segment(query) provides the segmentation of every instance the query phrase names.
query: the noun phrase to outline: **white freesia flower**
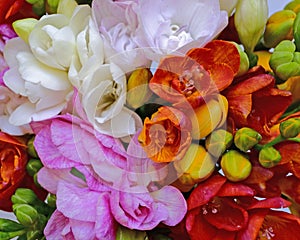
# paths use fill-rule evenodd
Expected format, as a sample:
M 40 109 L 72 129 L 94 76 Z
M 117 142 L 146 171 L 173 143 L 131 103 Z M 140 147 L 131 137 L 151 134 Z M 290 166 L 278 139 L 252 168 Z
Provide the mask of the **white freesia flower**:
M 22 104 L 26 102 L 27 100 L 26 98 L 16 94 L 6 87 L 4 86 L 0 86 L 0 121 L 1 131 L 13 135 L 23 135 L 28 133 L 32 133 L 32 131 L 31 127 L 27 124 L 19 126 L 16 126 L 10 123 L 10 117 L 12 112 L 18 107 Z
M 150 57 L 157 61 L 162 55 L 176 52 L 179 53 L 186 53 L 190 48 L 202 46 L 213 39 L 224 29 L 228 22 L 227 12 L 220 10 L 219 0 L 190 0 L 186 1 L 178 0 L 154 0 L 150 1 L 140 1 L 138 10 L 139 22 L 140 22 L 138 40 L 142 47 L 145 41 L 149 44 L 143 47 L 150 47 L 157 54 Z
M 113 62 L 120 66 L 123 71 L 128 72 L 133 70 L 137 67 L 145 66 L 144 67 L 150 66 L 150 61 L 146 57 L 143 49 L 137 44 L 136 37 L 136 31 L 139 25 L 136 9 L 137 5 L 137 1 L 123 1 L 101 0 L 93 0 L 92 6 L 93 16 L 104 39 L 105 53 L 105 62 L 109 63 Z M 143 46 L 148 43 L 144 42 Z
M 73 92 L 73 87 L 80 88 L 85 78 L 96 70 L 99 64 L 102 65 L 104 60 L 103 43 L 96 26 L 91 16 L 91 8 L 87 5 L 77 5 L 75 0 L 70 12 L 66 5 L 57 14 L 45 15 L 38 20 L 31 31 L 28 38 L 28 44 L 19 38 L 13 39 L 6 44 L 4 52 L 5 59 L 10 69 L 5 74 L 3 79 L 6 85 L 15 93 L 27 98 L 27 100 L 13 111 L 10 116 L 10 120 L 13 125 L 20 126 L 35 121 L 45 120 L 58 114 L 65 109 L 70 98 Z M 68 2 L 63 0 L 61 3 Z
M 13 125 L 20 126 L 29 123 L 33 120 L 38 121 L 50 118 L 60 113 L 66 104 L 70 93 L 72 93 L 73 88 L 68 79 L 67 72 L 47 66 L 36 59 L 29 48 L 21 38 L 14 38 L 7 42 L 5 46 L 4 53 L 5 59 L 10 69 L 4 74 L 3 81 L 14 93 L 27 97 L 27 100 L 12 112 L 10 116 L 10 121 Z
M 122 137 L 127 136 L 136 132 L 136 126 L 140 121 L 136 114 L 125 107 L 126 97 L 126 78 L 124 73 L 118 66 L 113 63 L 109 64 L 104 64 L 97 69 L 93 75 L 86 79 L 80 92 L 82 95 L 82 105 L 88 119 L 99 132 L 116 137 Z

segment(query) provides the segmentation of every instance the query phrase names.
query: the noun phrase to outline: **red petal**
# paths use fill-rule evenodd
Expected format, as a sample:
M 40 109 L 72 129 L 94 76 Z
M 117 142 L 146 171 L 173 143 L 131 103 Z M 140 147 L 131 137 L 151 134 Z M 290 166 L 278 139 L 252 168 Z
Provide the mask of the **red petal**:
M 245 185 L 237 183 L 234 183 L 226 182 L 222 187 L 220 191 L 218 192 L 218 196 L 226 197 L 233 196 L 231 197 L 240 196 L 253 196 L 254 194 L 254 193 L 253 189 Z
M 235 202 L 231 199 L 227 198 L 220 198 L 215 198 L 207 205 L 202 206 L 202 211 L 205 211 L 203 218 L 212 225 L 219 229 L 223 229 L 229 231 L 238 231 L 245 227 L 248 221 L 248 212 L 241 207 Z
M 294 215 L 279 211 L 274 211 L 270 210 L 263 223 L 260 234 L 267 234 L 273 237 L 270 239 L 281 240 L 298 240 L 299 238 L 300 226 L 300 219 Z
M 273 197 L 275 198 L 269 198 L 264 200 L 258 201 L 249 207 L 248 209 L 266 208 L 268 209 L 271 208 L 283 208 L 287 207 L 291 204 L 290 202 L 283 199 L 284 198 L 277 197 Z
M 205 181 L 201 183 L 199 183 L 197 187 L 193 190 L 187 201 L 188 205 L 188 210 L 190 210 L 201 206 L 207 203 L 216 196 L 218 192 L 222 187 L 226 181 L 226 178 L 220 175 L 214 175 Z
M 209 72 L 215 86 L 213 86 L 213 89 L 216 91 L 221 91 L 228 87 L 232 82 L 233 81 L 234 73 L 231 68 L 227 65 L 223 63 L 218 63 L 214 65 L 214 68 L 209 69 Z
M 217 229 L 212 226 L 203 219 L 203 216 L 199 209 L 193 209 L 187 213 L 186 222 L 186 228 L 191 240 L 199 240 L 200 236 L 202 240 L 209 240 L 213 239 L 217 232 Z
M 265 210 L 254 210 L 249 212 L 249 216 L 248 225 L 246 229 L 242 230 L 238 233 L 238 235 L 237 239 L 241 240 L 245 240 L 256 239 L 258 233 L 260 229 L 265 217 L 269 210 L 263 209 Z

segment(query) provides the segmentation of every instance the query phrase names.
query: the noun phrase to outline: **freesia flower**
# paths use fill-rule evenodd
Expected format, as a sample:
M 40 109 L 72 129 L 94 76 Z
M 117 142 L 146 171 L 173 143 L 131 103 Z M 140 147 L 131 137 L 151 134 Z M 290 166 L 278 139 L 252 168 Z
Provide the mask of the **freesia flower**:
M 186 211 L 185 201 L 179 190 L 169 186 L 159 189 L 153 186 L 151 181 L 157 181 L 162 178 L 157 173 L 146 167 L 143 173 L 152 175 L 143 181 L 136 181 L 142 178 L 135 177 L 134 169 L 140 169 L 142 165 L 129 159 L 141 156 L 132 146 L 129 156 L 126 152 L 118 139 L 95 132 L 89 123 L 70 115 L 62 115 L 53 119 L 42 122 L 33 123 L 32 126 L 36 134 L 34 145 L 44 165 L 38 175 L 39 183 L 50 192 L 57 195 L 57 211 L 50 220 L 45 231 L 46 235 L 59 237 L 57 234 L 80 236 L 89 228 L 89 235 L 100 239 L 112 239 L 115 235 L 115 221 L 136 229 L 151 229 L 161 222 L 170 225 L 175 225 L 183 218 Z M 123 210 L 129 211 L 125 205 L 131 202 L 137 204 L 135 213 L 131 213 L 132 209 L 126 214 L 127 221 L 122 214 Z M 169 195 L 173 202 L 172 207 L 168 206 L 170 200 L 165 201 L 162 196 Z M 89 211 L 82 215 L 77 213 L 85 211 L 88 205 Z M 118 208 L 116 202 L 120 202 L 122 210 Z M 84 228 L 80 230 L 79 225 L 83 224 Z M 137 222 L 132 221 L 131 217 L 135 218 Z M 127 196 L 126 201 L 122 196 Z M 58 224 L 62 220 L 64 224 Z M 148 204 L 143 206 L 143 202 Z M 129 213 L 134 215 L 130 217 Z
M 224 91 L 222 93 L 227 98 L 229 105 L 229 119 L 233 120 L 236 127 L 248 127 L 253 129 L 266 136 L 270 134 L 270 126 L 273 126 L 292 101 L 291 92 L 286 91 L 275 88 L 275 80 L 273 76 L 266 73 L 260 66 L 252 69 L 247 73 L 239 78 L 235 79 L 234 83 Z
M 151 119 L 147 118 L 144 121 L 144 126 L 138 138 L 149 158 L 156 162 L 171 162 L 182 158 L 186 152 L 191 142 L 191 123 L 184 113 L 172 107 L 162 106 L 151 117 Z
M 11 197 L 15 192 L 16 189 L 20 187 L 25 187 L 32 189 L 36 193 L 38 197 L 44 200 L 45 198 L 45 193 L 44 189 L 38 188 L 35 185 L 32 178 L 27 174 L 26 170 L 26 166 L 28 158 L 27 154 L 26 149 L 25 141 L 21 139 L 17 139 L 5 133 L 0 132 L 0 209 L 7 211 L 12 211 L 12 206 Z
M 79 89 L 82 95 L 82 105 L 88 119 L 97 130 L 102 133 L 117 137 L 122 137 L 127 136 L 136 132 L 138 126 L 141 126 L 141 121 L 135 113 L 124 106 L 126 102 L 126 79 L 125 74 L 118 66 L 113 63 L 109 64 L 100 65 L 95 72 L 86 79 L 81 89 Z M 122 121 L 122 125 L 118 124 Z
M 30 124 L 26 124 L 18 126 L 13 125 L 10 121 L 10 117 L 13 111 L 18 107 L 23 104 L 27 101 L 25 97 L 23 97 L 20 95 L 16 94 L 6 87 L 4 86 L 0 86 L 0 126 L 1 131 L 14 135 L 23 135 L 27 133 L 32 133 L 32 131 L 29 125 Z
M 150 86 L 151 90 L 164 99 L 179 107 L 190 107 L 195 108 L 201 105 L 205 100 L 205 98 L 217 93 L 230 85 L 235 75 L 239 70 L 240 60 L 239 54 L 237 49 L 232 43 L 216 40 L 209 43 L 204 48 L 196 48 L 189 51 L 185 57 L 177 56 L 170 56 L 162 59 L 153 77 L 150 81 Z
M 5 70 L 7 69 L 7 65 L 4 59 L 3 52 L 6 41 L 17 36 L 15 32 L 13 31 L 12 27 L 8 24 L 1 24 L 0 27 L 0 84 L 3 84 L 3 75 Z
M 228 20 L 226 11 L 220 11 L 219 1 L 217 0 L 212 1 L 206 0 L 191 0 L 187 2 L 183 2 L 178 0 L 174 1 L 168 0 L 170 1 L 155 0 L 150 2 L 146 1 L 140 1 L 138 8 L 139 29 L 138 38 L 140 47 L 150 47 L 154 53 L 150 58 L 157 61 L 159 60 L 162 54 L 179 53 L 184 54 L 191 48 L 204 46 L 207 43 L 216 37 L 227 24 Z M 147 45 L 144 44 L 146 40 Z
M 291 204 L 285 200 L 278 197 L 261 200 L 257 200 L 253 198 L 254 192 L 251 188 L 241 184 L 235 184 L 228 181 L 222 176 L 216 175 L 204 182 L 199 184 L 193 191 L 188 200 L 188 211 L 186 221 L 187 230 L 191 239 L 198 239 L 198 236 L 201 234 L 202 239 L 211 239 L 220 237 L 228 239 L 255 239 L 269 233 L 275 239 L 280 239 L 282 229 L 288 225 L 291 226 L 290 237 L 293 237 L 296 232 L 299 231 L 299 218 L 285 212 L 270 210 L 270 208 L 279 208 L 287 206 Z
M 150 62 L 146 57 L 143 49 L 141 49 L 137 42 L 137 30 L 140 24 L 138 18 L 137 6 L 138 2 L 136 1 L 123 1 L 101 0 L 94 0 L 92 3 L 93 16 L 97 23 L 99 30 L 103 37 L 104 42 L 105 62 L 113 62 L 122 68 L 126 73 L 133 70 L 137 67 L 150 67 Z

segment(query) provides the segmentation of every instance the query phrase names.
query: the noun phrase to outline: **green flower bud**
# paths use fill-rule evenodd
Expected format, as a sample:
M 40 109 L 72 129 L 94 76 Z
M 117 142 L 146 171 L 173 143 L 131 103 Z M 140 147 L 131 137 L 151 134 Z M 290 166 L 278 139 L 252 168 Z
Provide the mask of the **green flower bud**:
M 221 129 L 219 129 L 214 131 L 206 138 L 205 145 L 206 148 L 210 154 L 217 158 L 221 156 L 225 151 L 226 149 L 230 147 L 233 141 L 233 135 L 229 132 L 225 130 Z
M 28 173 L 30 176 L 34 176 L 43 166 L 42 162 L 38 159 L 30 159 L 27 164 L 26 167 L 26 169 Z
M 280 162 L 281 158 L 281 156 L 278 150 L 277 150 L 273 147 L 264 147 L 266 148 L 262 148 L 259 153 L 259 162 L 262 166 L 266 168 L 270 168 L 275 166 Z
M 234 17 L 234 22 L 241 42 L 245 48 L 245 52 L 249 53 L 253 52 L 254 48 L 259 41 L 265 29 L 266 24 L 268 19 L 268 4 L 267 0 L 249 0 L 245 1 L 238 1 Z
M 300 64 L 299 64 L 295 62 L 289 62 L 291 63 L 286 63 L 282 64 L 276 68 L 276 74 L 280 79 L 285 80 L 286 80 L 291 77 L 294 76 L 300 75 Z
M 27 43 L 28 43 L 28 39 L 31 32 L 35 26 L 38 21 L 37 19 L 31 18 L 26 18 L 24 19 L 16 20 L 12 25 L 14 29 L 18 36 L 22 39 Z
M 52 194 L 49 194 L 47 198 L 48 207 L 49 206 L 53 208 L 57 207 L 56 206 L 56 195 Z
M 44 236 L 43 235 L 42 231 L 36 230 L 30 230 L 32 231 L 28 231 L 26 235 L 26 239 L 29 240 L 33 240 L 40 239 Z
M 127 95 L 126 100 L 128 105 L 133 108 L 135 109 L 145 104 L 150 98 L 152 94 L 152 91 L 150 91 L 149 86 L 149 81 L 152 77 L 152 74 L 150 70 L 146 68 L 140 68 L 142 69 L 137 69 L 133 71 L 128 80 L 127 85 Z
M 239 70 L 237 74 L 237 76 L 243 75 L 245 73 L 249 70 L 249 66 L 250 66 L 248 55 L 245 53 L 240 45 L 234 42 L 233 42 L 237 48 L 240 56 L 240 65 Z
M 27 151 L 30 156 L 34 158 L 39 158 L 37 153 L 35 149 L 33 144 L 35 137 L 31 137 L 27 143 Z
M 282 137 L 287 138 L 293 138 L 297 136 L 300 132 L 300 119 L 294 118 L 292 118 L 280 123 L 279 129 Z
M 235 134 L 234 138 L 234 142 L 237 148 L 239 148 L 241 151 L 246 152 L 257 144 L 262 138 L 262 136 L 256 131 L 250 128 L 246 127 L 239 129 Z
M 275 48 L 274 51 L 277 52 L 289 52 L 294 53 L 296 50 L 296 46 L 292 41 L 286 40 L 281 41 Z
M 300 64 L 300 52 L 294 52 L 294 55 L 293 62 L 295 62 L 299 64 Z
M 32 8 L 33 12 L 39 16 L 42 16 L 45 12 L 46 8 L 45 10 L 45 5 L 44 0 L 39 0 L 41 1 L 38 1 L 32 5 Z
M 22 225 L 26 226 L 30 226 L 35 223 L 38 217 L 38 213 L 36 209 L 33 207 L 27 204 L 14 204 L 13 206 L 13 210 L 18 220 Z
M 300 15 L 298 12 L 297 15 L 294 21 L 293 30 L 294 39 L 298 52 L 300 49 Z
M 276 12 L 269 17 L 264 34 L 264 45 L 269 48 L 277 47 L 276 46 L 277 44 L 286 39 L 291 40 L 293 39 L 293 27 L 294 21 L 296 17 L 296 13 L 291 10 L 282 10 L 277 12 Z
M 0 232 L 12 232 L 21 230 L 25 228 L 24 226 L 16 222 L 9 219 L 4 219 L 0 218 Z
M 13 204 L 28 204 L 32 205 L 37 201 L 37 197 L 35 193 L 30 189 L 22 188 L 18 188 L 15 193 L 11 198 Z
M 133 239 L 138 240 L 142 240 L 146 239 L 147 235 L 144 231 L 133 230 L 126 228 L 122 226 L 119 226 L 117 231 L 116 240 L 131 240 Z
M 276 51 L 271 55 L 270 59 L 269 64 L 273 71 L 276 72 L 277 69 L 280 65 L 290 63 L 293 61 L 294 57 L 294 53 L 290 52 Z
M 22 235 L 27 232 L 25 231 L 27 230 L 18 230 L 20 231 L 8 232 L 4 232 L 0 231 L 0 239 L 3 240 L 9 240 Z M 18 240 L 20 239 L 22 238 L 18 238 Z
M 241 181 L 245 179 L 250 175 L 252 168 L 251 162 L 249 161 L 245 155 L 235 150 L 230 150 L 223 155 L 221 159 L 221 167 L 227 179 L 234 182 Z
M 300 10 L 300 4 L 299 0 L 293 0 L 295 1 L 290 1 L 289 3 L 285 5 L 284 9 L 287 10 L 291 10 L 295 12 L 296 13 L 298 13 Z
M 57 8 L 59 3 L 59 0 L 47 0 L 47 12 L 50 13 L 55 13 L 57 12 Z

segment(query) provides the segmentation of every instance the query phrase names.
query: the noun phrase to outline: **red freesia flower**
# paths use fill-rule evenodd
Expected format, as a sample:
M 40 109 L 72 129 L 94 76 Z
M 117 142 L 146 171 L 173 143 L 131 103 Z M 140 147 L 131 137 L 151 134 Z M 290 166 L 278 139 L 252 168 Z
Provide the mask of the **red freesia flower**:
M 11 211 L 12 202 L 11 201 L 11 197 L 15 191 L 19 187 L 24 187 L 31 188 L 41 199 L 45 199 L 46 195 L 46 191 L 40 188 L 36 187 L 33 181 L 33 178 L 29 176 L 26 172 L 27 156 L 26 145 L 14 138 L 7 134 L 0 132 L 0 210 Z
M 4 0 L 0 1 L 0 24 L 5 23 L 11 23 L 16 20 L 28 17 L 36 17 L 32 10 L 32 5 L 31 5 L 24 0 Z
M 170 56 L 162 59 L 153 77 L 150 81 L 150 89 L 162 98 L 172 103 L 177 106 L 184 107 L 187 101 L 189 103 L 188 107 L 196 108 L 202 104 L 205 98 L 212 94 L 223 90 L 230 85 L 235 75 L 239 70 L 240 60 L 239 54 L 237 49 L 232 43 L 219 40 L 214 40 L 206 45 L 204 48 L 198 48 L 192 49 L 184 56 Z
M 188 199 L 188 212 L 186 218 L 186 228 L 191 239 L 200 239 L 206 240 L 216 239 L 233 240 L 238 239 L 251 240 L 262 239 L 263 234 L 272 234 L 273 239 L 284 239 L 279 231 L 283 231 L 282 227 L 291 224 L 292 228 L 291 232 L 285 230 L 285 236 L 294 239 L 295 232 L 300 230 L 299 219 L 291 214 L 270 210 L 270 208 L 279 208 L 288 206 L 290 203 L 283 199 L 278 197 L 261 200 L 254 199 L 255 193 L 251 187 L 238 183 L 231 183 L 224 177 L 220 175 L 214 175 L 209 179 L 199 184 L 193 191 Z
M 248 74 L 246 74 L 239 78 L 235 79 L 232 85 L 222 92 L 228 101 L 229 107 L 229 120 L 233 121 L 236 128 L 245 127 L 249 127 L 255 130 L 267 137 L 270 133 L 270 127 L 276 123 L 282 114 L 290 104 L 292 100 L 292 96 L 290 92 L 277 89 L 275 86 L 275 79 L 272 75 L 265 73 L 262 67 L 257 67 L 250 70 Z

